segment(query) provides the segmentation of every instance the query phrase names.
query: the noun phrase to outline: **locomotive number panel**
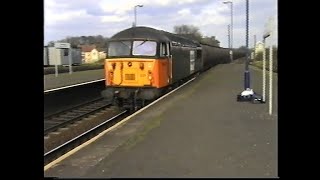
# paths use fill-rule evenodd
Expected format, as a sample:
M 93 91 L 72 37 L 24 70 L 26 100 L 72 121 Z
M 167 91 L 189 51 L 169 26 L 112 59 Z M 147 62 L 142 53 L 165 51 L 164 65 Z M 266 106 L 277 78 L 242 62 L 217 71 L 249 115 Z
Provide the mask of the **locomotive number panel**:
M 125 80 L 135 80 L 135 74 L 125 74 Z

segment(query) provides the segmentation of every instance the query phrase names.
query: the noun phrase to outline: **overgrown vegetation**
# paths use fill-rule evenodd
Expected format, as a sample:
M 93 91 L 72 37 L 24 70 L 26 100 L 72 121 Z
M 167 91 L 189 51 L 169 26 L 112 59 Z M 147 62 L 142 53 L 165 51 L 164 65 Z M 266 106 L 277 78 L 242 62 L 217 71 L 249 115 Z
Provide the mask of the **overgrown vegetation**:
M 263 54 L 262 52 L 258 52 L 255 56 L 254 60 L 252 61 L 252 65 L 257 67 L 261 69 L 262 69 L 263 65 Z M 271 49 L 273 49 L 272 53 L 273 61 L 273 72 L 278 72 L 278 48 L 274 47 Z M 270 52 L 270 48 L 266 48 L 266 69 L 269 70 L 269 64 Z
M 205 44 L 216 46 L 220 46 L 220 41 L 215 38 L 215 36 L 207 37 L 209 36 L 203 36 L 201 32 L 200 32 L 198 27 L 192 25 L 188 25 L 182 24 L 184 25 L 178 25 L 174 26 L 174 33 L 178 34 L 187 38 L 198 41 Z
M 101 35 L 98 35 L 94 36 L 75 36 L 73 37 L 69 36 L 63 39 L 55 41 L 50 41 L 48 44 L 48 46 L 54 46 L 54 43 L 57 42 L 61 42 L 70 43 L 73 48 L 79 47 L 81 45 L 89 45 L 93 44 L 96 45 L 96 48 L 106 48 L 107 46 L 107 42 L 109 38 Z

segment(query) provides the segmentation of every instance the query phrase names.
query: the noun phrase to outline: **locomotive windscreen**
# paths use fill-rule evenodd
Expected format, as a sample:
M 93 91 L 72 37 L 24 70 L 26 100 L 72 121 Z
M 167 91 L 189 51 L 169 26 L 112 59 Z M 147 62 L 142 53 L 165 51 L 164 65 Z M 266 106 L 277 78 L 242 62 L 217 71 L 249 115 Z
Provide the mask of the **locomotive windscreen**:
M 124 56 L 132 56 L 130 55 L 137 56 L 155 56 L 157 52 L 157 42 L 153 41 L 148 41 L 144 40 L 146 41 L 113 41 L 109 43 L 108 54 L 108 56 L 115 56 L 119 57 Z
M 132 45 L 131 41 L 119 41 L 115 42 L 110 42 L 109 45 L 108 52 L 108 56 L 129 56 L 131 53 L 131 49 L 132 49 L 131 45 Z
M 156 47 L 157 43 L 154 41 L 134 41 L 133 44 L 133 50 L 132 54 L 135 55 L 151 56 L 155 56 L 156 54 L 156 49 L 157 51 Z

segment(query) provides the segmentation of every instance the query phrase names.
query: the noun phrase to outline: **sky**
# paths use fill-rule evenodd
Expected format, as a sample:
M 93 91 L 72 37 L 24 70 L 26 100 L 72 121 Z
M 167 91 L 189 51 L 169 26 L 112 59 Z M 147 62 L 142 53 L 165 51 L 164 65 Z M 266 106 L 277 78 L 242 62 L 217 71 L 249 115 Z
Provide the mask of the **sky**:
M 105 37 L 110 37 L 118 32 L 131 27 L 134 21 L 134 5 L 144 5 L 137 8 L 137 26 L 145 26 L 167 31 L 172 33 L 174 26 L 183 24 L 196 26 L 204 36 L 215 36 L 220 42 L 220 47 L 228 47 L 228 26 L 231 22 L 231 9 L 230 4 L 224 4 L 222 0 L 92 0 L 44 0 L 44 42 L 45 46 L 49 41 L 55 41 L 66 38 L 68 36 L 80 36 L 101 35 Z M 278 15 L 277 0 L 249 0 L 249 47 L 252 47 L 254 43 L 254 35 L 256 35 L 256 41 L 262 41 L 263 34 L 267 32 L 272 32 L 271 37 L 266 40 L 267 44 L 277 45 L 277 23 Z M 233 47 L 236 48 L 246 45 L 246 0 L 229 0 L 233 2 Z

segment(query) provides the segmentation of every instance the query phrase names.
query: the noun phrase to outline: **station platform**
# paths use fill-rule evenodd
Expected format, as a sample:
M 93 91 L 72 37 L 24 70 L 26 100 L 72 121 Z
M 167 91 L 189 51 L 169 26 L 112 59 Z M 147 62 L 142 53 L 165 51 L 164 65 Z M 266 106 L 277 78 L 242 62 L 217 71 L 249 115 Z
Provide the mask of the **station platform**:
M 228 178 L 237 177 L 278 177 L 278 153 L 277 106 L 278 102 L 277 89 L 277 74 L 272 75 L 274 79 L 273 114 L 269 116 L 268 109 L 268 95 L 266 104 L 253 104 L 249 102 L 236 102 L 236 96 L 243 90 L 244 64 L 238 60 L 232 63 L 220 65 L 210 69 L 196 78 L 196 79 L 130 119 L 123 124 L 102 136 L 90 144 L 44 171 L 44 177 L 60 177 L 69 178 L 73 177 L 92 178 L 146 177 L 224 177 Z M 250 68 L 251 76 L 251 86 L 257 93 L 262 94 L 262 71 L 255 68 Z
M 72 74 L 69 74 L 69 72 L 65 73 L 59 73 L 57 77 L 55 76 L 57 75 L 53 74 L 44 75 L 44 92 L 68 86 L 76 85 L 82 83 L 101 80 L 105 78 L 103 69 L 96 69 L 98 70 L 94 70 L 80 71 L 72 72 Z

